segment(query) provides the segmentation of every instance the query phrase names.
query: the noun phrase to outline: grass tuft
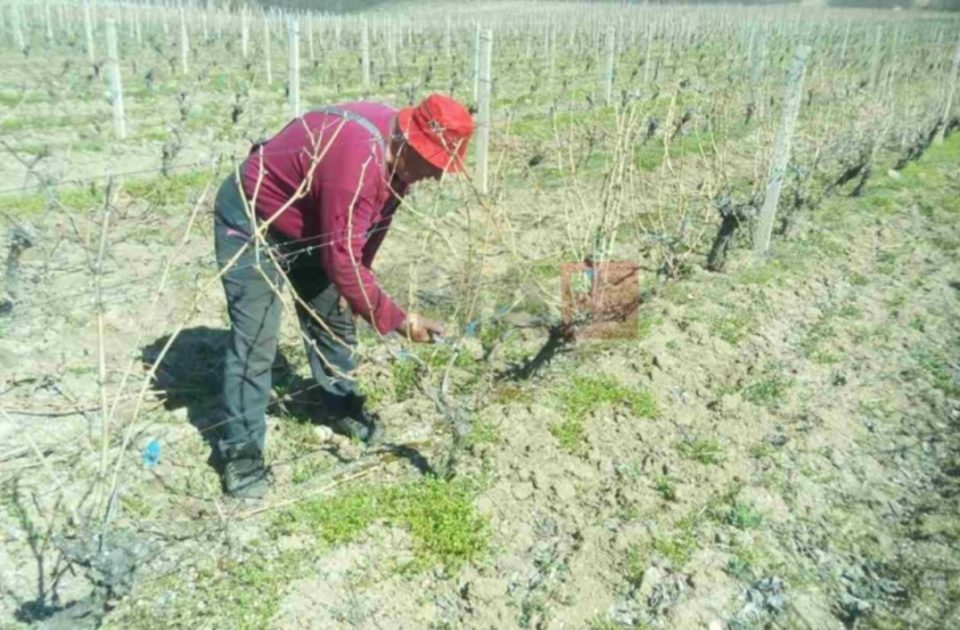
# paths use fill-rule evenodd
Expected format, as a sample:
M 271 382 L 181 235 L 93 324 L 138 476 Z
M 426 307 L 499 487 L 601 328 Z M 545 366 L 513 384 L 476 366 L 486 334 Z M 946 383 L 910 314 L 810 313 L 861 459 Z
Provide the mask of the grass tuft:
M 707 465 L 719 465 L 723 460 L 723 451 L 718 441 L 711 439 L 697 439 L 686 439 L 680 442 L 676 446 L 676 450 L 681 457 Z
M 712 329 L 715 334 L 728 343 L 732 345 L 737 345 L 745 339 L 750 329 L 755 323 L 754 319 L 750 316 L 742 313 L 737 313 L 717 320 L 712 324 Z
M 665 475 L 661 475 L 655 481 L 654 488 L 662 498 L 668 501 L 676 501 L 677 499 L 676 484 L 673 479 Z
M 562 448 L 572 453 L 579 453 L 584 446 L 585 428 L 584 423 L 589 414 L 599 409 L 613 405 L 623 405 L 637 418 L 653 418 L 657 412 L 656 402 L 651 392 L 644 389 L 635 389 L 624 386 L 615 377 L 608 375 L 597 376 L 574 376 L 569 385 L 558 392 L 557 396 L 564 419 L 550 428 L 551 433 L 557 438 Z
M 771 369 L 764 377 L 746 386 L 742 391 L 743 398 L 751 403 L 769 408 L 777 408 L 787 392 L 793 384 L 793 380 Z

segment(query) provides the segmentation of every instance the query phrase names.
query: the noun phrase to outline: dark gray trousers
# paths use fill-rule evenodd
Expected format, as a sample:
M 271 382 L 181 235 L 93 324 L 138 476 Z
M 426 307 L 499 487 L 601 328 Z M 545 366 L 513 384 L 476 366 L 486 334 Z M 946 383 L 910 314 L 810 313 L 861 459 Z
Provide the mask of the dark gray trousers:
M 297 302 L 296 309 L 315 386 L 311 387 L 310 398 L 331 415 L 352 414 L 363 406 L 363 400 L 349 375 L 355 367 L 356 332 L 350 308 L 340 310 L 338 289 L 324 274 L 315 255 L 304 252 L 305 243 L 292 243 L 275 234 L 269 234 L 265 241 L 277 262 L 273 261 L 265 250 L 251 242 L 251 227 L 235 176 L 230 175 L 220 187 L 215 204 L 215 248 L 218 265 L 222 271 L 239 250 L 250 243 L 222 277 L 231 326 L 230 340 L 226 353 L 223 376 L 222 417 L 216 419 L 219 427 L 218 453 L 222 460 L 262 456 L 265 440 L 265 414 L 270 399 L 272 368 L 277 351 L 282 302 L 271 283 L 279 290 L 284 286 L 278 264 L 289 279 L 293 290 L 308 307 L 309 311 Z M 313 316 L 326 323 L 329 333 Z

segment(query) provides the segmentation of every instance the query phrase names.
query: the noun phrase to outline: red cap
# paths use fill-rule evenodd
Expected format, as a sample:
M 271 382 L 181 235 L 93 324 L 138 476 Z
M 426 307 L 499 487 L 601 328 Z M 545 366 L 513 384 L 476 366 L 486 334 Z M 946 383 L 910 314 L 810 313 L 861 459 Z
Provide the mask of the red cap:
M 464 160 L 469 139 L 473 131 L 473 121 L 466 107 L 455 100 L 439 94 L 428 95 L 418 106 L 400 109 L 398 116 L 398 124 L 408 143 L 428 162 L 439 169 L 449 172 L 460 172 L 464 170 Z

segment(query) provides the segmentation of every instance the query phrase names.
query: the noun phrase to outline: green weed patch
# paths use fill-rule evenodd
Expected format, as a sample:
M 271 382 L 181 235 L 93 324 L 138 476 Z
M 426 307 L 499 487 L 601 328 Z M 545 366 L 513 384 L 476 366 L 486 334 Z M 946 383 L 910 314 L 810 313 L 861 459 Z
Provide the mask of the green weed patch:
M 584 423 L 589 414 L 602 408 L 617 404 L 625 406 L 633 416 L 640 418 L 653 418 L 658 411 L 652 392 L 625 387 L 615 378 L 609 375 L 598 376 L 574 376 L 570 383 L 557 392 L 556 398 L 564 417 L 562 421 L 550 427 L 550 431 L 557 439 L 563 449 L 572 453 L 580 453 L 584 445 L 585 429 Z
M 438 564 L 448 567 L 456 567 L 480 554 L 486 547 L 488 534 L 485 520 L 477 513 L 473 503 L 476 489 L 468 481 L 428 480 L 391 487 L 370 487 L 360 488 L 334 497 L 301 503 L 280 515 L 274 523 L 275 530 L 281 534 L 310 533 L 325 545 L 336 545 L 355 540 L 374 522 L 379 521 L 408 529 L 414 540 L 418 566 L 423 567 Z

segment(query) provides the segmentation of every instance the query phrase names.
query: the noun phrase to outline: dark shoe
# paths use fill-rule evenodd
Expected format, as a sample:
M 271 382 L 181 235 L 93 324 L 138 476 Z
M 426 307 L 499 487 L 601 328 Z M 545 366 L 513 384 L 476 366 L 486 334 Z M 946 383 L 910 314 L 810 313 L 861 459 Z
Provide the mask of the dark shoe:
M 333 421 L 330 427 L 336 432 L 369 445 L 378 442 L 381 433 L 377 424 L 377 415 L 361 410 L 348 416 L 344 416 Z
M 260 500 L 269 492 L 269 471 L 264 467 L 262 459 L 256 458 L 244 458 L 227 461 L 224 465 L 221 479 L 224 493 L 234 498 Z

